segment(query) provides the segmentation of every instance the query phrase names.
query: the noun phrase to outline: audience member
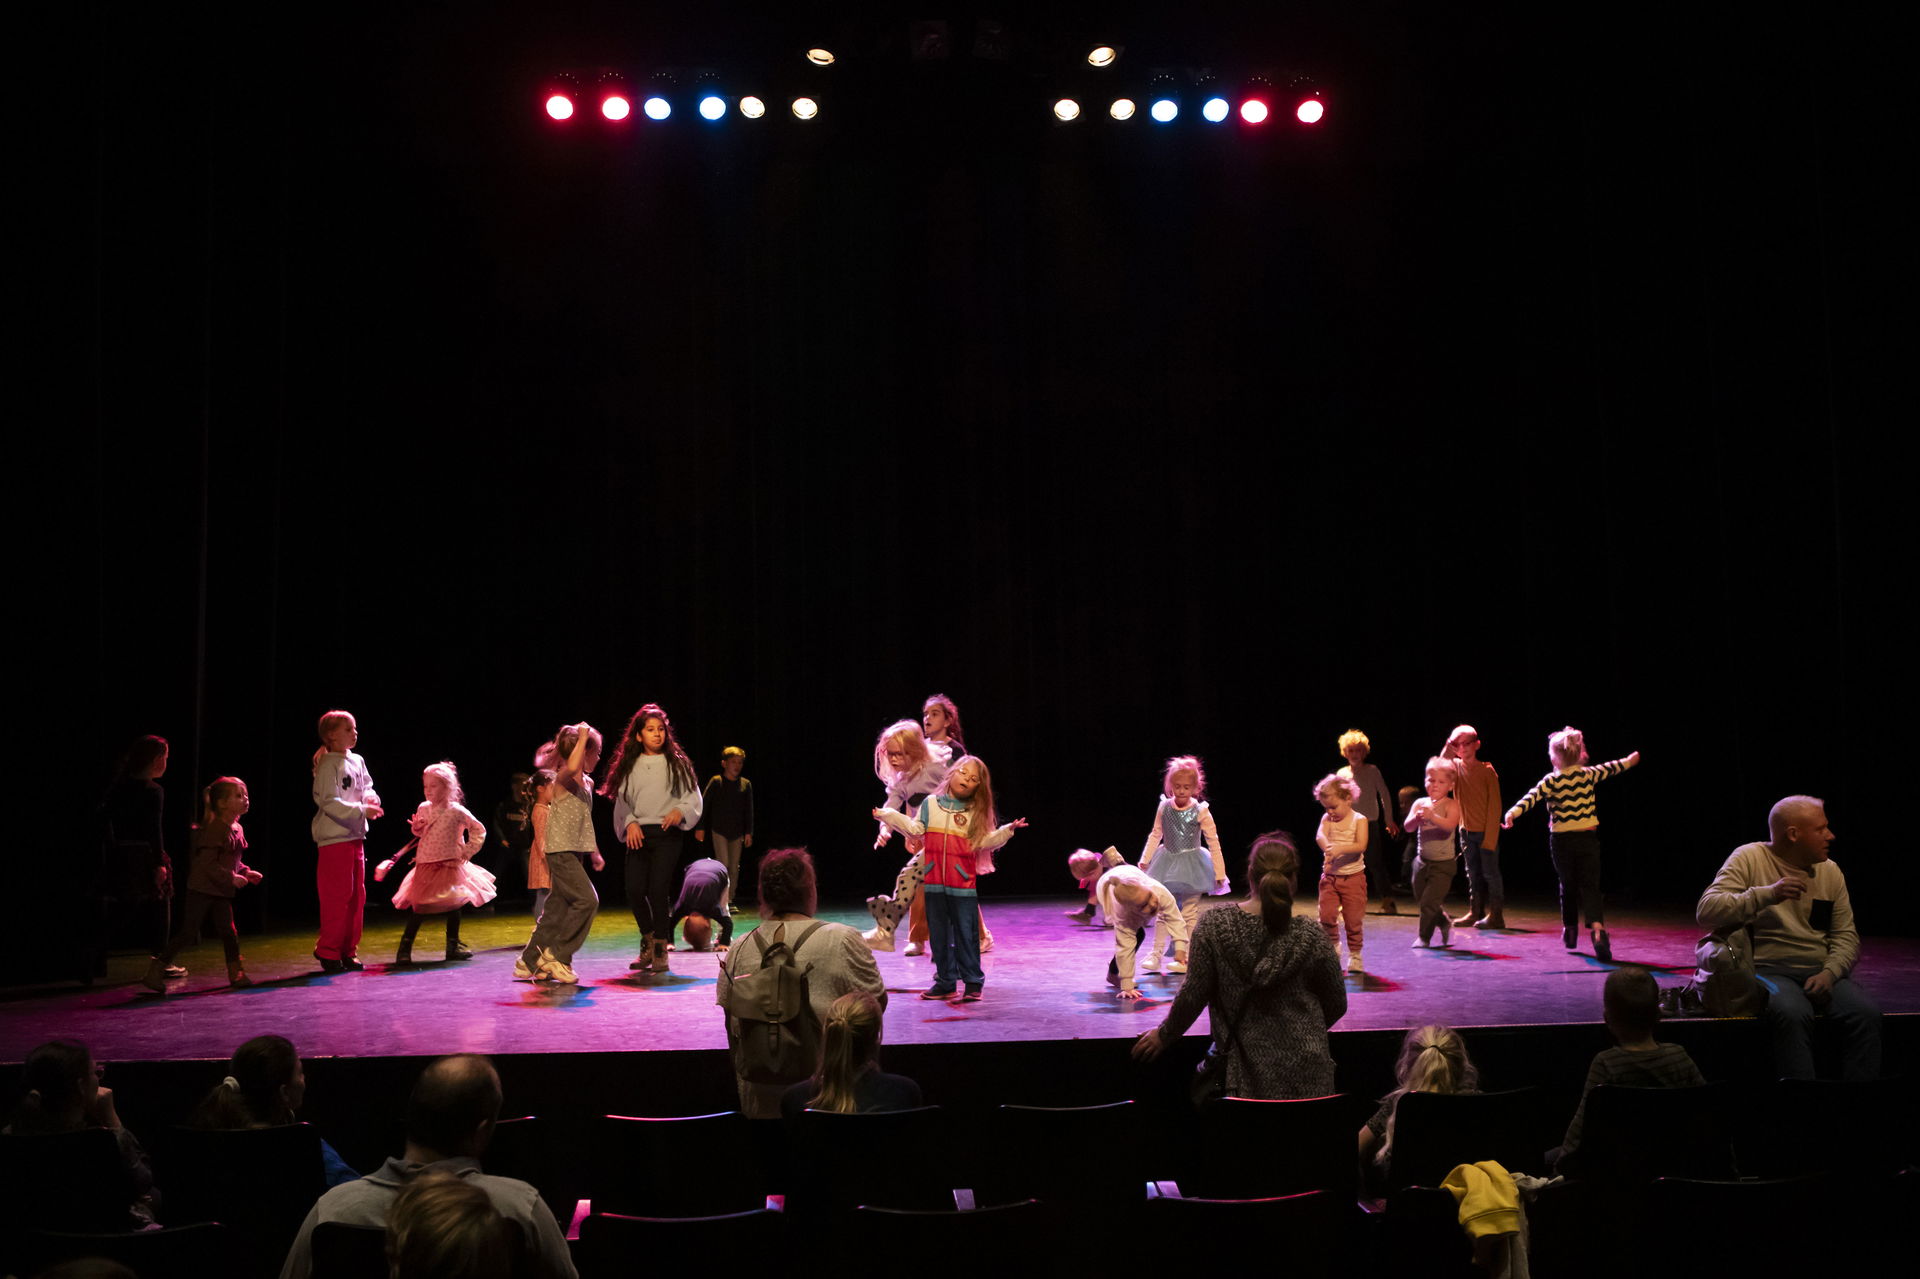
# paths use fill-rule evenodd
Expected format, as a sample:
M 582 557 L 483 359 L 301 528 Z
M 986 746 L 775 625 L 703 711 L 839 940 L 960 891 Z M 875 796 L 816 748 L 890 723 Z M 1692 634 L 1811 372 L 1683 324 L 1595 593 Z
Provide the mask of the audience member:
M 1399 1100 L 1408 1093 L 1469 1094 L 1478 1093 L 1478 1073 L 1458 1032 L 1444 1025 L 1430 1024 L 1409 1030 L 1404 1038 L 1395 1066 L 1396 1087 L 1384 1098 L 1358 1134 L 1358 1146 L 1364 1186 L 1377 1193 L 1385 1189 L 1385 1172 L 1389 1166 Z
M 252 1038 L 234 1051 L 227 1076 L 204 1097 L 189 1120 L 189 1126 L 205 1130 L 226 1131 L 275 1127 L 295 1123 L 307 1089 L 302 1061 L 291 1042 L 281 1036 L 270 1034 Z M 324 1139 L 320 1144 L 324 1181 L 329 1188 L 354 1180 L 359 1176 Z
M 483 1189 L 502 1217 L 519 1225 L 531 1276 L 576 1276 L 563 1234 L 535 1188 L 519 1180 L 484 1174 L 478 1162 L 492 1136 L 502 1101 L 501 1080 L 486 1057 L 463 1054 L 443 1058 L 428 1066 L 415 1085 L 407 1106 L 405 1151 L 365 1177 L 334 1188 L 321 1197 L 303 1223 L 282 1271 L 282 1279 L 301 1279 L 311 1272 L 311 1233 L 320 1223 L 335 1222 L 356 1226 L 385 1228 L 400 1193 L 425 1173 L 445 1173 Z
M 1579 1172 L 1574 1156 L 1581 1139 L 1587 1096 L 1597 1087 L 1671 1088 L 1700 1086 L 1706 1082 L 1688 1052 L 1682 1046 L 1655 1042 L 1654 1031 L 1660 1016 L 1658 985 L 1652 975 L 1641 967 L 1621 967 L 1609 973 L 1603 988 L 1604 1021 L 1617 1046 L 1597 1053 L 1590 1066 L 1581 1099 L 1560 1148 L 1548 1156 L 1549 1163 L 1565 1175 Z
M 98 1127 L 112 1133 L 118 1145 L 130 1195 L 128 1210 L 130 1229 L 155 1225 L 159 1200 L 148 1159 L 138 1140 L 122 1124 L 115 1109 L 112 1090 L 99 1084 L 105 1069 L 96 1064 L 88 1047 L 75 1039 L 54 1039 L 29 1052 L 22 1070 L 23 1096 L 4 1132 L 15 1136 L 75 1132 Z
M 1775 1070 L 1783 1077 L 1808 1080 L 1815 1076 L 1812 1041 L 1815 1014 L 1827 1012 L 1843 1036 L 1843 1077 L 1850 1080 L 1878 1079 L 1881 1065 L 1881 1013 L 1876 1003 L 1850 977 L 1861 949 L 1844 875 L 1827 854 L 1834 837 L 1820 799 L 1798 794 L 1778 801 L 1769 813 L 1769 841 L 1742 845 L 1729 857 L 1696 905 L 1698 924 L 1710 930 L 1749 933 L 1757 980 L 1767 993 L 1765 1016 L 1771 1031 Z
M 511 1279 L 513 1251 L 520 1241 L 483 1188 L 450 1172 L 433 1171 L 422 1174 L 399 1192 L 387 1220 L 387 1253 L 390 1266 L 389 1279 Z
M 883 1035 L 882 1007 L 876 997 L 861 989 L 841 995 L 830 1005 L 823 1029 L 820 1069 L 812 1078 L 788 1088 L 781 1101 L 782 1114 L 789 1119 L 808 1108 L 839 1113 L 863 1113 L 912 1109 L 923 1105 L 922 1091 L 914 1080 L 878 1070 L 878 1057 Z

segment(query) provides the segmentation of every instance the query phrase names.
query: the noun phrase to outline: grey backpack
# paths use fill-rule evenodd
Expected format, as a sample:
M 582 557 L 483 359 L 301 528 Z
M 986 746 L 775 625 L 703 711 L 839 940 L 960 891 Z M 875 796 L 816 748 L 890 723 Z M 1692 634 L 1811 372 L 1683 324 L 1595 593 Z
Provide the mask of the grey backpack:
M 822 1028 L 810 1002 L 809 977 L 812 965 L 798 963 L 798 952 L 823 924 L 815 921 L 792 940 L 768 941 L 769 925 L 761 924 L 751 935 L 759 965 L 733 977 L 725 1004 L 734 1034 L 734 1054 L 737 1073 L 750 1082 L 766 1084 L 795 1083 L 812 1076 L 819 1066 Z

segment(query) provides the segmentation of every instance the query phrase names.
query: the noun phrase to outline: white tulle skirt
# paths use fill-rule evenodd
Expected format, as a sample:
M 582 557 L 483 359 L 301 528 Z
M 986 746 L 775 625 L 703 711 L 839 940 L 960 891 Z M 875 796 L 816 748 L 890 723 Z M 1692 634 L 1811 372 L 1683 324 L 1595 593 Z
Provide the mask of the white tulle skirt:
M 487 870 L 468 861 L 450 860 L 416 864 L 406 875 L 392 899 L 396 908 L 426 914 L 451 912 L 465 906 L 480 906 L 492 900 L 497 894 L 496 878 Z

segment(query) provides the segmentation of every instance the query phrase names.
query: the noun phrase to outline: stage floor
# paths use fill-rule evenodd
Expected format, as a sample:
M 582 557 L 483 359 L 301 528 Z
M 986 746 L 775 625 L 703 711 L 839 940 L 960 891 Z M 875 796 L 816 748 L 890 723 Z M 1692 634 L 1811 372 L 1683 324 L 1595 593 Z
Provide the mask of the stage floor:
M 667 979 L 628 974 L 638 937 L 630 915 L 610 907 L 575 962 L 580 987 L 535 986 L 510 980 L 512 962 L 531 925 L 526 915 L 507 912 L 467 918 L 462 936 L 478 953 L 471 962 L 390 969 L 401 922 L 391 914 L 371 919 L 362 946 L 363 972 L 326 976 L 315 972 L 309 931 L 242 938 L 253 989 L 228 991 L 217 944 L 205 943 L 180 958 L 192 973 L 160 998 L 137 984 L 144 958 L 117 955 L 106 980 L 86 990 L 74 986 L 7 990 L 0 1025 L 0 1061 L 19 1062 L 35 1044 L 57 1036 L 79 1037 L 104 1061 L 220 1059 L 251 1035 L 276 1031 L 294 1040 L 306 1056 L 405 1056 L 467 1051 L 491 1053 L 680 1051 L 724 1048 L 722 1021 L 713 1003 L 717 956 L 677 950 Z M 1365 978 L 1349 977 L 1350 1007 L 1336 1031 L 1398 1029 L 1435 1019 L 1466 1027 L 1598 1022 L 1601 984 L 1609 968 L 1627 962 L 1650 967 L 1665 986 L 1688 976 L 1699 930 L 1685 914 L 1613 910 L 1613 965 L 1561 948 L 1557 909 L 1537 901 L 1508 906 L 1509 929 L 1497 932 L 1456 929 L 1453 949 L 1413 950 L 1414 917 L 1368 915 Z M 1113 934 L 1064 919 L 1069 899 L 989 899 L 985 906 L 997 947 L 984 957 L 987 997 L 978 1004 L 950 1005 L 913 998 L 931 982 L 931 962 L 897 953 L 876 956 L 892 997 L 885 1025 L 889 1045 L 1130 1037 L 1160 1020 L 1180 978 L 1146 977 L 1147 1000 L 1123 1004 L 1103 980 Z M 1920 939 L 1868 939 L 1858 979 L 1889 1013 L 1920 1013 Z M 429 922 L 415 953 L 437 957 L 440 931 Z M 866 926 L 865 911 L 828 910 L 823 917 Z M 755 922 L 745 914 L 736 919 L 736 938 Z

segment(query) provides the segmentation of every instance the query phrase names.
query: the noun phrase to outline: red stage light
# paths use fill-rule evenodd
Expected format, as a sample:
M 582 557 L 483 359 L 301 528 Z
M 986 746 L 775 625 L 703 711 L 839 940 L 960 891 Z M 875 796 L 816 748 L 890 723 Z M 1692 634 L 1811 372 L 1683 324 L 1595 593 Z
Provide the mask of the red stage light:
M 545 111 L 554 121 L 564 121 L 570 119 L 574 113 L 574 104 L 567 95 L 556 93 L 549 96 L 545 102 Z
M 1246 123 L 1256 125 L 1264 123 L 1269 118 L 1269 108 L 1265 102 L 1257 98 L 1245 100 L 1240 108 L 1240 115 Z
M 623 121 L 629 117 L 632 105 L 624 95 L 612 94 L 602 99 L 601 112 L 608 121 Z
M 1316 124 L 1323 118 L 1325 110 L 1324 104 L 1317 98 L 1308 98 L 1301 101 L 1296 109 L 1295 115 L 1299 121 L 1306 124 Z

